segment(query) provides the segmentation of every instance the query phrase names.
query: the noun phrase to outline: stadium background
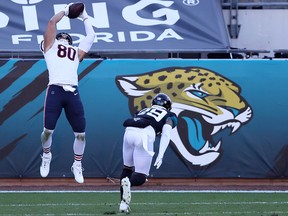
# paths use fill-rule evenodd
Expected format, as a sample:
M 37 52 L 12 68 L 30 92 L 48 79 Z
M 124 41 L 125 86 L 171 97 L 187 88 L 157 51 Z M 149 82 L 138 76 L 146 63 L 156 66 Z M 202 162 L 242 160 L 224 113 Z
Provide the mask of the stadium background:
M 287 105 L 285 99 L 287 88 L 285 83 L 287 63 L 285 57 L 287 44 L 280 43 L 279 30 L 285 36 L 285 31 L 281 28 L 287 4 L 283 3 L 240 1 L 219 1 L 214 8 L 219 9 L 220 4 L 222 13 L 208 19 L 203 29 L 211 27 L 211 20 L 218 20 L 217 27 L 223 22 L 221 26 L 198 36 L 195 38 L 202 38 L 207 35 L 207 44 L 195 45 L 195 41 L 186 44 L 188 49 L 177 49 L 181 44 L 164 41 L 163 47 L 147 52 L 145 44 L 135 46 L 129 42 L 117 50 L 117 45 L 107 47 L 95 44 L 89 58 L 82 63 L 79 83 L 87 115 L 87 147 L 84 163 L 85 171 L 83 176 L 88 177 L 85 188 L 94 185 L 114 185 L 120 173 L 121 165 L 121 141 L 123 132 L 122 121 L 129 113 L 128 100 L 115 85 L 115 78 L 119 75 L 128 75 L 150 73 L 156 70 L 172 67 L 199 67 L 211 70 L 231 80 L 241 87 L 241 94 L 253 109 L 253 119 L 234 134 L 224 134 L 219 158 L 204 166 L 194 165 L 178 152 L 175 143 L 169 148 L 162 168 L 156 171 L 152 167 L 150 181 L 147 186 L 169 184 L 201 187 L 201 184 L 215 185 L 228 187 L 235 184 L 235 179 L 245 184 L 258 185 L 254 180 L 260 180 L 264 184 L 280 187 L 285 183 L 287 174 L 287 135 L 285 126 Z M 58 130 L 55 134 L 53 147 L 54 155 L 49 181 L 44 180 L 38 181 L 41 149 L 38 137 L 42 129 L 42 114 L 47 75 L 45 64 L 39 52 L 36 39 L 33 44 L 6 47 L 2 47 L 0 66 L 1 109 L 0 118 L 1 136 L 0 173 L 2 186 L 8 186 L 6 182 L 19 187 L 23 184 L 40 186 L 49 182 L 61 185 L 75 184 L 71 180 L 70 165 L 72 161 L 72 135 L 69 127 L 63 116 L 59 122 Z M 1 31 L 9 34 L 1 34 L 1 40 L 11 42 L 13 31 L 28 32 L 34 35 L 41 35 L 41 29 L 36 31 L 18 29 L 10 25 L 5 26 L 2 21 Z M 271 25 L 276 31 L 269 31 L 264 28 L 270 25 L 258 22 L 262 16 L 268 13 L 279 20 L 273 20 L 277 25 Z M 31 1 L 29 6 L 19 1 L 22 5 L 18 9 L 24 11 L 29 7 L 47 3 L 47 1 Z M 192 22 L 191 26 L 175 26 L 176 30 L 191 31 L 197 22 Z M 11 1 L 5 6 L 1 6 L 1 15 L 7 11 L 12 12 L 10 6 L 16 2 Z M 43 23 L 47 22 L 53 11 L 48 14 L 41 14 Z M 220 30 L 221 40 L 215 40 L 215 29 Z M 122 108 L 115 113 L 114 108 L 115 104 Z M 251 39 L 251 35 L 258 35 L 257 39 Z M 58 5 L 57 0 L 48 3 Z M 84 31 L 76 26 L 77 32 Z M 157 30 L 157 26 L 152 28 L 151 32 Z M 227 38 L 223 33 L 223 28 L 227 33 Z M 196 39 L 192 36 L 184 40 Z M 185 19 L 189 18 L 187 11 Z M 210 6 L 206 1 L 205 6 Z M 236 13 L 231 18 L 231 13 Z M 1 43 L 5 46 L 9 43 Z M 152 41 L 151 46 L 155 46 Z

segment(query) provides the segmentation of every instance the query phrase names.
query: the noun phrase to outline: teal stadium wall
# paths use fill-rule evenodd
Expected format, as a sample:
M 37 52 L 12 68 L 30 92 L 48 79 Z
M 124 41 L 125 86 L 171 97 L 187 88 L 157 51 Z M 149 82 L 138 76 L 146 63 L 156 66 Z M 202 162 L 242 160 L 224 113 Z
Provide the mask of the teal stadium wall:
M 89 59 L 82 62 L 79 68 L 79 89 L 85 108 L 87 124 L 87 143 L 83 162 L 85 177 L 119 177 L 122 166 L 122 138 L 124 131 L 122 123 L 135 109 L 133 105 L 138 100 L 133 94 L 144 90 L 155 92 L 160 90 L 169 94 L 174 102 L 172 111 L 176 112 L 179 118 L 179 124 L 172 134 L 172 141 L 166 153 L 162 167 L 158 171 L 151 167 L 150 177 L 187 178 L 277 178 L 287 176 L 288 137 L 287 128 L 288 116 L 287 112 L 288 104 L 287 96 L 288 64 L 286 60 L 190 60 L 186 59 L 152 60 L 112 59 L 114 60 Z M 43 106 L 48 78 L 45 60 L 10 59 L 0 61 L 0 178 L 35 178 L 40 177 L 39 171 L 41 150 L 40 135 L 43 128 Z M 73 153 L 72 148 L 74 135 L 63 112 L 54 133 L 52 149 L 53 157 L 49 177 L 72 177 L 70 167 L 73 161 Z M 146 84 L 141 84 L 140 80 L 149 80 Z M 239 129 L 232 134 L 232 126 Z M 213 129 L 220 129 L 216 134 L 212 134 Z M 140 82 L 133 82 L 132 76 Z M 154 146 L 156 153 L 159 144 Z M 144 100 L 147 93 L 142 92 Z M 216 112 L 221 108 L 223 113 Z M 189 76 L 184 78 L 189 71 Z

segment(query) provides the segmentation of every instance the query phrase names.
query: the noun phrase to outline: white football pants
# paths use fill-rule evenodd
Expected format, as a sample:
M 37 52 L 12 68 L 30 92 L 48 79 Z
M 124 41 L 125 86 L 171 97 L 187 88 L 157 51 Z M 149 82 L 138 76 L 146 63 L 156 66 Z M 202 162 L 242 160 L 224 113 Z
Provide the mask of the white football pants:
M 155 131 L 151 126 L 147 126 L 149 127 L 143 128 L 127 127 L 124 134 L 123 143 L 123 161 L 125 166 L 131 167 L 135 166 L 135 172 L 144 174 L 148 176 L 150 169 L 154 153 Z

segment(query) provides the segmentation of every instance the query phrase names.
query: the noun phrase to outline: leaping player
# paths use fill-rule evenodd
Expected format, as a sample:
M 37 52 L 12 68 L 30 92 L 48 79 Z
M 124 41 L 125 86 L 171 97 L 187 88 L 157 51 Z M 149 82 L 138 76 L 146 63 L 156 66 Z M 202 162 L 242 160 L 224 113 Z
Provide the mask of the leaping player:
M 41 47 L 47 66 L 49 74 L 49 79 L 44 106 L 44 128 L 41 134 L 41 139 L 43 151 L 42 162 L 40 168 L 40 173 L 43 178 L 47 177 L 49 173 L 52 156 L 51 152 L 52 136 L 58 119 L 63 109 L 64 109 L 67 119 L 73 130 L 75 137 L 73 146 L 74 156 L 74 162 L 71 168 L 77 183 L 84 183 L 84 180 L 82 170 L 82 163 L 81 163 L 86 143 L 85 138 L 85 131 L 86 123 L 83 106 L 78 89 L 78 76 L 77 72 L 79 64 L 91 48 L 95 35 L 90 19 L 84 7 L 83 11 L 79 16 L 82 20 L 85 26 L 86 36 L 80 43 L 78 47 L 73 46 L 72 38 L 69 34 L 64 32 L 56 34 L 56 25 L 64 16 L 68 16 L 69 12 L 69 8 L 72 4 L 72 2 L 61 11 L 53 16 L 48 23 L 44 37 L 44 41 L 41 42 Z

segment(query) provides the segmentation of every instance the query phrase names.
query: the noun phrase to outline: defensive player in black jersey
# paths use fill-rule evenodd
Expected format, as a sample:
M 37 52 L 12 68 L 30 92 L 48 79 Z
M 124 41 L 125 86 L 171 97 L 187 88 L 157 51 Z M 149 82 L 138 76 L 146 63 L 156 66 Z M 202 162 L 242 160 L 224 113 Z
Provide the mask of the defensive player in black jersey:
M 154 143 L 157 135 L 161 135 L 159 146 L 159 152 L 154 165 L 157 169 L 161 166 L 164 154 L 170 142 L 170 135 L 172 128 L 176 127 L 178 122 L 177 117 L 174 113 L 170 111 L 172 103 L 170 98 L 164 93 L 159 93 L 153 98 L 151 107 L 143 109 L 134 115 L 134 118 L 126 119 L 123 125 L 126 127 L 123 142 L 123 161 L 124 165 L 121 176 L 121 185 L 120 189 L 121 197 L 121 201 L 119 209 L 122 212 L 126 213 L 130 211 L 129 205 L 131 200 L 131 194 L 130 187 L 143 185 L 144 184 L 149 173 L 154 153 Z

